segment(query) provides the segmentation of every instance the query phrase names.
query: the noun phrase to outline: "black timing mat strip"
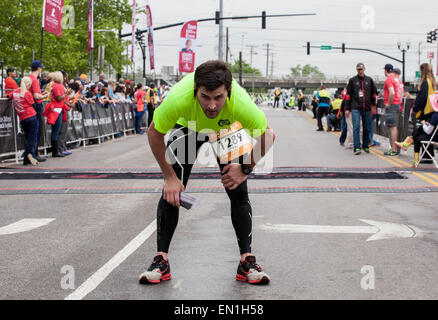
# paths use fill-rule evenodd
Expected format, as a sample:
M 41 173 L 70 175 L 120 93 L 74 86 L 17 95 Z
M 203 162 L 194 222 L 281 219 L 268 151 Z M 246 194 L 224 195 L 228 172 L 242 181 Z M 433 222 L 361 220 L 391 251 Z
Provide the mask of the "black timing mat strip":
M 108 179 L 163 179 L 162 172 L 151 172 L 147 173 L 135 172 L 53 172 L 22 172 L 16 171 L 14 172 L 0 172 L 0 180 L 34 180 L 65 179 L 77 180 L 78 179 L 93 179 L 97 180 Z M 260 175 L 251 174 L 248 179 L 392 179 L 405 179 L 406 177 L 396 172 L 360 172 L 323 171 L 319 172 L 276 172 Z M 220 179 L 221 176 L 219 172 L 194 172 L 190 175 L 190 179 Z
M 254 188 L 248 188 L 249 194 L 263 194 L 286 193 L 398 193 L 423 193 L 438 192 L 438 187 L 407 187 L 403 188 L 385 187 L 347 187 L 343 186 L 333 187 L 313 187 L 294 186 L 290 187 L 276 187 Z M 82 187 L 61 187 L 59 188 L 0 188 L 0 195 L 12 195 L 59 194 L 67 195 L 78 194 L 133 194 L 162 193 L 162 188 L 154 187 L 136 188 L 104 187 L 100 188 L 92 187 L 88 188 Z M 192 193 L 225 193 L 224 187 L 188 187 L 185 192 Z

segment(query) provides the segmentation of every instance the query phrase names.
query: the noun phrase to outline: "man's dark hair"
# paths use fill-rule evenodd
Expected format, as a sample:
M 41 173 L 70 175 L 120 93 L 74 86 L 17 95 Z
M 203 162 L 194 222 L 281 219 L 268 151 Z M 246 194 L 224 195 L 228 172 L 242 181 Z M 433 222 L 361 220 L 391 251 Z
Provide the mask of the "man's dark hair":
M 212 60 L 204 63 L 198 66 L 195 71 L 194 82 L 195 80 L 195 95 L 200 87 L 205 87 L 207 91 L 211 91 L 215 90 L 224 85 L 228 93 L 228 97 L 230 97 L 231 93 L 232 75 L 226 63 L 220 60 Z
M 15 71 L 15 68 L 11 67 L 7 69 L 7 74 L 9 77 L 10 73 L 11 73 Z
M 138 83 L 136 89 L 137 87 L 137 90 L 142 88 L 142 83 Z

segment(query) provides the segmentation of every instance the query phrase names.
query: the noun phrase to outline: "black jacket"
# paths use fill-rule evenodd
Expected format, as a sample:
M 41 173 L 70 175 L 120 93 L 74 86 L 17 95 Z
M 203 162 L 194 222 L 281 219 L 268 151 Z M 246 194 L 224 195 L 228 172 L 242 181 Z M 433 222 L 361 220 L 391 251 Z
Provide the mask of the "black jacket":
M 370 111 L 372 105 L 375 106 L 376 104 L 377 93 L 377 89 L 373 80 L 371 77 L 365 76 L 361 79 L 358 75 L 350 79 L 347 87 L 347 91 L 345 99 L 345 109 L 350 111 L 356 109 L 366 111 Z M 362 97 L 360 94 L 361 90 L 363 93 Z

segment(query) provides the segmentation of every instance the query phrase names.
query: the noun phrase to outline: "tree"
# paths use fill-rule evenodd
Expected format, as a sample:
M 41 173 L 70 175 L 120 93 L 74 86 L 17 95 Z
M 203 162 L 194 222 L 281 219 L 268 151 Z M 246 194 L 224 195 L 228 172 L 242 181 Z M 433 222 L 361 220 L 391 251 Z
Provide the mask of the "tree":
M 299 64 L 295 67 L 291 67 L 290 70 L 291 72 L 290 77 L 295 77 L 312 78 L 325 79 L 325 75 L 321 72 L 317 66 L 312 66 L 309 64 L 302 66 Z
M 42 10 L 43 1 L 25 0 L 1 0 L 0 5 L 0 11 L 2 15 L 0 22 L 0 59 L 4 59 L 7 66 L 14 66 L 22 72 L 29 71 L 33 49 L 35 58 L 39 58 L 40 52 Z M 44 36 L 43 63 L 48 71 L 64 70 L 71 75 L 89 72 L 89 55 L 87 51 L 88 35 L 88 0 L 64 0 L 64 6 L 73 5 L 75 14 L 74 29 L 64 29 L 62 37 L 58 37 L 45 31 Z M 100 0 L 95 2 L 94 9 L 94 29 L 112 30 L 104 33 L 94 32 L 95 47 L 102 45 L 106 46 L 105 59 L 118 72 L 122 71 L 123 66 L 130 62 L 124 53 L 126 45 L 118 39 L 118 31 L 124 23 L 130 23 L 131 17 L 131 7 L 127 0 Z M 94 57 L 94 65 L 97 65 L 97 53 Z
M 261 75 L 261 71 L 255 68 L 252 68 L 248 63 L 243 60 L 242 61 L 242 73 L 245 74 L 250 74 Z M 228 63 L 229 66 L 232 73 L 236 74 L 239 73 L 239 61 L 237 60 L 232 64 Z

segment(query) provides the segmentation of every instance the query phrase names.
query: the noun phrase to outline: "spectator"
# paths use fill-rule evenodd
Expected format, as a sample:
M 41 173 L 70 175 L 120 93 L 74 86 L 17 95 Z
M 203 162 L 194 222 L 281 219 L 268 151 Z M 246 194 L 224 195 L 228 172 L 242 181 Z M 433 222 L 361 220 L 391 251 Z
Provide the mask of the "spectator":
M 431 118 L 434 113 L 434 110 L 430 99 L 430 95 L 434 94 L 436 89 L 436 81 L 430 64 L 425 63 L 420 66 L 420 72 L 421 78 L 418 87 L 419 92 L 416 98 L 414 105 L 413 110 L 416 114 L 416 118 L 421 121 L 429 122 Z M 399 142 L 395 142 L 396 146 L 406 151 L 414 142 L 414 136 L 420 136 L 423 132 L 421 126 L 415 130 L 412 136 L 408 136 L 402 143 Z M 413 155 L 418 161 L 419 153 Z M 433 147 L 429 152 L 434 155 Z
M 51 135 L 52 157 L 64 157 L 63 153 L 59 153 L 58 140 L 62 124 L 62 116 L 61 114 L 63 110 L 69 111 L 69 107 L 65 103 L 65 98 L 73 91 L 70 89 L 66 92 L 65 88 L 63 84 L 63 74 L 59 71 L 52 73 L 52 78 L 54 83 L 52 84 L 51 101 L 46 107 L 43 115 L 47 117 L 47 123 L 51 125 L 52 129 Z
M 303 93 L 301 89 L 298 92 L 297 101 L 298 99 L 298 111 L 305 111 L 304 101 L 304 97 L 305 98 Z
M 13 104 L 20 121 L 20 125 L 23 129 L 26 141 L 25 146 L 25 150 L 23 156 L 23 165 L 36 165 L 39 163 L 36 159 L 38 126 L 37 114 L 33 106 L 34 102 L 33 96 L 29 89 L 32 85 L 32 81 L 29 77 L 25 77 L 22 79 L 21 88 L 16 89 L 12 92 L 9 93 L 9 97 L 13 100 Z
M 356 67 L 357 75 L 349 80 L 347 87 L 345 113 L 345 117 L 349 118 L 351 112 L 353 128 L 354 154 L 359 155 L 361 152 L 360 135 L 360 123 L 362 117 L 362 125 L 363 129 L 362 140 L 362 149 L 367 153 L 369 153 L 370 135 L 369 135 L 371 120 L 371 112 L 375 114 L 376 108 L 377 89 L 373 80 L 371 77 L 365 75 L 365 67 L 363 63 L 358 63 Z
M 63 85 L 65 90 L 70 93 L 65 96 L 64 103 L 69 107 L 68 110 L 64 109 L 62 111 L 62 122 L 61 127 L 58 138 L 58 153 L 67 156 L 72 154 L 68 149 L 66 144 L 67 140 L 68 125 L 70 118 L 70 111 L 72 106 L 69 99 L 73 99 L 74 95 L 73 90 L 69 90 L 68 82 L 68 76 L 66 72 L 62 72 L 63 78 Z
M 274 93 L 274 103 L 273 108 L 275 108 L 279 106 L 279 101 L 281 93 L 281 90 L 278 88 L 277 87 Z
M 316 96 L 318 100 L 317 115 L 318 127 L 316 131 L 323 131 L 322 118 L 324 115 L 328 115 L 329 108 L 331 103 L 331 99 L 330 94 L 325 88 L 322 84 Z
M 94 84 L 87 88 L 87 92 L 86 92 L 85 96 L 87 100 L 85 101 L 95 103 L 98 101 L 97 95 L 98 93 L 98 86 Z
M 155 87 L 155 83 L 151 83 L 149 89 L 147 89 L 146 94 L 146 99 L 148 115 L 148 129 L 153 119 L 154 109 L 155 111 L 157 101 L 156 98 Z
M 107 87 L 108 86 L 108 82 L 106 80 L 106 75 L 103 73 L 102 72 L 99 76 L 99 80 L 96 83 L 96 84 L 101 83 L 103 87 Z
M 434 111 L 431 117 L 430 122 L 423 120 L 421 121 L 422 126 L 414 132 L 413 136 L 414 144 L 414 160 L 413 167 L 417 167 L 419 163 L 419 155 L 422 145 L 421 141 L 428 141 L 430 140 L 435 129 L 438 124 L 438 104 L 432 104 Z M 434 134 L 436 135 L 432 138 L 434 142 L 438 142 L 438 134 Z M 433 144 L 431 147 L 433 151 Z M 430 155 L 433 156 L 433 154 Z
M 38 137 L 37 146 L 42 142 L 44 138 L 43 127 L 44 118 L 43 117 L 43 108 L 42 101 L 48 96 L 48 92 L 41 93 L 41 89 L 40 84 L 38 78 L 40 75 L 44 66 L 39 60 L 34 60 L 31 65 L 31 73 L 29 76 L 32 81 L 32 85 L 30 89 L 29 89 L 33 96 L 36 104 L 34 104 L 37 115 L 38 123 Z M 38 155 L 38 151 L 36 154 L 36 160 L 43 163 L 46 159 Z
M 313 119 L 316 119 L 317 118 L 317 114 L 318 100 L 316 96 L 316 92 L 315 92 L 312 99 L 311 106 L 312 104 Z
M 335 98 L 332 103 L 330 108 L 329 113 L 327 116 L 327 131 L 331 132 L 332 126 L 334 131 L 340 131 L 340 119 L 338 116 L 339 111 L 341 107 L 342 101 L 338 95 L 335 95 Z
M 400 110 L 401 98 L 399 95 L 398 83 L 395 79 L 394 71 L 394 67 L 390 64 L 386 64 L 384 68 L 384 73 L 386 77 L 384 88 L 384 95 L 385 117 L 385 125 L 389 131 L 390 148 L 387 152 L 383 153 L 388 156 L 398 156 L 398 149 L 395 143 L 398 138 L 398 127 Z
M 8 93 L 13 93 L 15 90 L 19 88 L 17 84 L 14 79 L 16 77 L 16 73 L 15 68 L 9 68 L 8 67 L 7 72 L 8 77 L 4 80 L 5 88 L 5 95 L 7 96 L 10 94 Z
M 142 89 L 142 85 L 140 82 L 137 86 L 137 89 L 134 95 L 136 103 L 136 110 L 135 129 L 137 134 L 144 134 L 144 133 L 141 129 L 141 125 L 143 117 L 145 112 L 144 108 L 145 98 L 145 94 L 146 94 Z
M 45 71 L 41 73 L 40 86 L 42 91 L 44 91 L 45 88 L 49 81 L 48 76 L 49 72 L 47 71 Z

